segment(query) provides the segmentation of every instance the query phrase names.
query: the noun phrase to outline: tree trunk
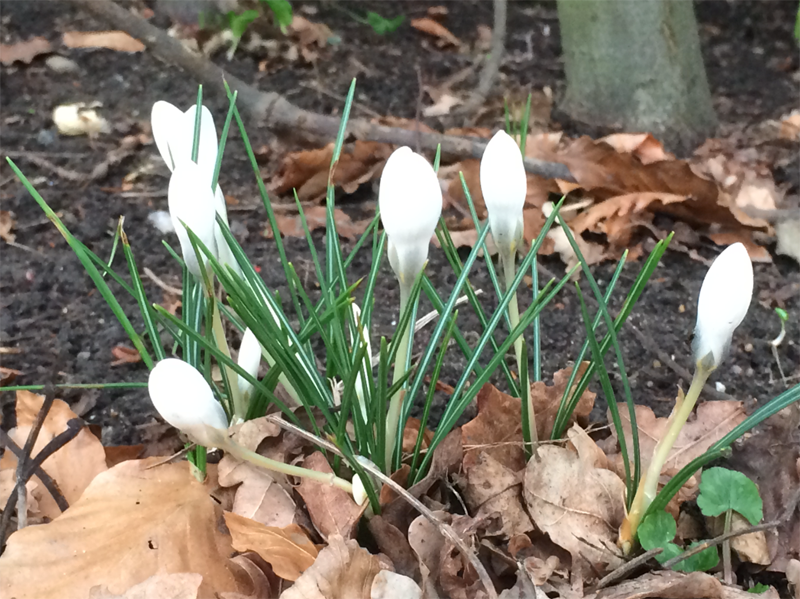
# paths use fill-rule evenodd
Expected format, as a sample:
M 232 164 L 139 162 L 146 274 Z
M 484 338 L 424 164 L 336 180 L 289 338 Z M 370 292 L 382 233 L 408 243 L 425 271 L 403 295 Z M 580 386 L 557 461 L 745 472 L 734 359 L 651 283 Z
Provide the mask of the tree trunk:
M 597 125 L 652 133 L 677 150 L 688 150 L 713 132 L 717 124 L 700 49 L 698 31 L 692 2 L 684 0 L 557 0 L 567 83 L 566 95 L 560 108 L 574 119 Z

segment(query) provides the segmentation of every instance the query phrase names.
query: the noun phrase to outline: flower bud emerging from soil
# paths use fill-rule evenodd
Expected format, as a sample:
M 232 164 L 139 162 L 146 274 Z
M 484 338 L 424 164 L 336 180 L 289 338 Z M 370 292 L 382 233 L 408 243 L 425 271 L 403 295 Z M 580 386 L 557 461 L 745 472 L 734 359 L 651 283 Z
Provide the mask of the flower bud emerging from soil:
M 388 253 L 391 266 L 402 285 L 411 286 L 427 260 L 430 240 L 440 217 L 442 208 L 442 197 L 441 188 L 435 172 L 427 160 L 407 147 L 400 147 L 390 156 L 381 175 L 379 191 L 379 202 L 382 224 L 388 235 Z
M 695 360 L 699 363 L 705 359 L 710 360 L 705 366 L 711 370 L 719 366 L 726 354 L 731 342 L 733 332 L 742 322 L 748 310 L 752 298 L 753 288 L 753 273 L 752 264 L 746 249 L 742 243 L 735 243 L 724 250 L 715 260 L 707 272 L 699 294 L 697 320 L 694 343 Z
M 170 215 L 179 239 L 184 260 L 190 272 L 196 277 L 202 278 L 202 270 L 200 264 L 204 262 L 201 256 L 196 255 L 185 227 L 189 227 L 214 255 L 218 254 L 215 234 L 216 224 L 215 199 L 210 187 L 204 181 L 200 166 L 190 161 L 178 165 L 171 176 L 168 191 L 168 203 Z
M 502 253 L 513 253 L 521 240 L 523 233 L 523 209 L 527 192 L 527 179 L 520 149 L 512 137 L 501 130 L 496 133 L 487 145 L 482 157 L 480 167 L 480 184 L 489 219 L 493 240 Z
M 260 344 L 249 327 L 245 332 L 239 350 L 237 364 L 249 373 L 252 377 L 257 378 L 260 363 L 262 354 Z M 246 401 L 254 386 L 239 374 L 238 381 L 238 386 L 240 392 Z
M 223 444 L 228 426 L 225 413 L 202 374 L 186 362 L 173 358 L 161 360 L 151 371 L 148 381 L 148 390 L 152 403 L 164 420 L 187 435 L 192 441 L 207 447 L 214 447 Z

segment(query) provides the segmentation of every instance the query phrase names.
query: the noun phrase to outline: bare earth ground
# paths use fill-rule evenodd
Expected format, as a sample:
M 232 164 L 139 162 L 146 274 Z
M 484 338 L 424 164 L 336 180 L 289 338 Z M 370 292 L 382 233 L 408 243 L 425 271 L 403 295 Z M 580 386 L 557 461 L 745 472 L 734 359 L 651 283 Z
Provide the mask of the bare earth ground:
M 22 372 L 13 383 L 145 381 L 148 372 L 141 363 L 111 367 L 113 347 L 127 344 L 127 338 L 73 254 L 4 162 L 0 167 L 0 209 L 14 212 L 18 247 L 0 243 L 0 345 L 19 353 L 0 353 L 0 365 Z M 66 50 L 60 52 L 78 63 L 79 73 L 59 75 L 37 61 L 0 70 L 0 153 L 31 152 L 77 173 L 89 173 L 136 123 L 149 120 L 150 106 L 159 99 L 188 107 L 196 93 L 196 83 L 185 74 L 145 53 L 131 55 L 107 50 Z M 280 92 L 302 107 L 337 114 L 352 76 L 358 78 L 357 105 L 383 115 L 414 117 L 419 101 L 419 81 L 433 86 L 469 65 L 472 56 L 439 49 L 407 25 L 382 38 L 330 3 L 294 2 L 295 10 L 313 4 L 314 20 L 326 23 L 343 41 L 322 51 L 314 66 L 280 62 L 258 73 L 258 58 L 241 52 L 226 68 L 243 79 Z M 797 106 L 799 58 L 791 34 L 797 4 L 793 2 L 700 2 L 697 7 L 703 49 L 714 99 L 723 129 L 779 117 Z M 21 157 L 15 160 L 77 237 L 102 257 L 109 255 L 117 216 L 123 216 L 141 271 L 148 268 L 170 285 L 179 286 L 179 271 L 162 246 L 160 233 L 146 220 L 151 211 L 166 209 L 166 173 L 152 144 L 111 169 L 106 177 L 89 185 L 76 184 Z M 757 298 L 734 340 L 731 355 L 712 380 L 724 382 L 728 394 L 753 404 L 766 401 L 784 389 L 766 342 L 779 332 L 771 305 L 782 304 L 790 314 L 789 332 L 780 354 L 787 375 L 798 375 L 800 366 L 800 275 L 796 262 L 775 255 L 773 264 L 755 264 Z M 690 335 L 694 325 L 696 298 L 706 267 L 682 253 L 669 250 L 629 321 L 683 367 L 691 370 Z M 521 99 L 528 90 L 550 86 L 558 98 L 564 87 L 555 3 L 511 2 L 509 9 L 509 55 L 490 103 L 497 107 L 501 91 Z M 240 202 L 229 210 L 234 232 L 272 288 L 283 287 L 274 242 L 263 237 L 266 219 L 237 135 L 233 135 L 222 166 L 221 185 Z M 41 35 L 57 43 L 63 31 L 105 28 L 61 2 L 1 2 L 3 43 Z M 144 390 L 65 391 L 68 402 L 95 392 L 96 405 L 85 418 L 102 426 L 105 444 L 137 442 L 141 426 L 155 416 Z M 635 400 L 663 415 L 671 409 L 679 377 L 641 345 L 628 324 L 620 337 Z M 545 379 L 574 360 L 584 337 L 575 292 L 565 291 L 542 315 L 542 348 Z M 94 140 L 58 136 L 49 115 L 56 105 L 73 101 L 102 102 L 102 112 L 115 126 L 114 132 Z M 463 40 L 475 39 L 478 24 L 492 25 L 491 2 L 452 2 L 445 25 Z M 382 274 L 381 298 L 375 309 L 379 335 L 390 335 L 397 315 L 397 287 L 387 265 Z M 422 17 L 432 2 L 365 2 L 348 4 L 354 10 L 376 10 L 385 16 Z M 344 208 L 363 215 L 374 211 L 375 189 L 364 185 L 355 195 L 340 198 Z M 432 249 L 429 273 L 437 287 L 447 289 L 455 280 L 440 251 Z M 308 250 L 301 240 L 287 239 L 288 254 L 301 273 L 309 271 Z M 789 184 L 789 195 L 800 191 L 797 160 L 773 173 L 778 184 Z M 140 167 L 148 169 L 128 196 L 118 192 L 124 176 Z M 4 426 L 13 426 L 13 393 L 0 394 Z M 551 125 L 572 134 L 601 133 L 564 119 Z M 248 131 L 255 148 L 273 143 L 268 132 L 251 125 Z M 205 98 L 221 123 L 227 102 L 216 94 Z M 274 148 L 261 174 L 269 179 L 281 153 L 293 148 Z M 464 364 L 455 360 L 443 371 L 442 381 L 453 384 Z M 626 266 L 618 287 L 627 291 L 641 263 Z M 491 286 L 480 262 L 472 281 L 490 293 Z M 477 328 L 477 321 L 468 310 L 461 310 L 463 331 Z M 146 279 L 150 300 L 161 303 L 164 292 Z M 613 263 L 595 268 L 598 280 L 609 281 Z M 354 279 L 368 271 L 367 254 L 355 263 Z M 547 258 L 543 265 L 556 274 L 564 269 L 557 258 Z M 706 241 L 700 252 L 709 259 L 720 250 Z M 137 313 L 134 301 L 119 294 L 129 314 Z M 166 28 L 171 17 L 157 12 L 154 23 Z M 600 401 L 594 417 L 603 421 L 605 409 Z M 487 116 L 484 125 L 497 128 L 500 123 Z

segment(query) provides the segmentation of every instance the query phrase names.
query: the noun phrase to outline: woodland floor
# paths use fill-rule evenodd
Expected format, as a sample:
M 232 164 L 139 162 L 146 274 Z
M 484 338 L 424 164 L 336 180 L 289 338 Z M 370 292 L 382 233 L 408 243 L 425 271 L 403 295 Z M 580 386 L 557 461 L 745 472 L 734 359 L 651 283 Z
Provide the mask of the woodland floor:
M 4 162 L 0 167 L 0 209 L 14 213 L 17 247 L 0 242 L 0 346 L 14 353 L 0 353 L 1 366 L 20 371 L 12 384 L 145 381 L 148 373 L 143 363 L 112 366 L 112 348 L 129 342 L 75 256 Z M 89 173 L 136 123 L 149 120 L 151 104 L 161 99 L 186 107 L 195 99 L 196 83 L 186 74 L 145 53 L 61 49 L 80 66 L 77 74 L 56 74 L 40 60 L 0 70 L 0 154 L 34 153 L 65 169 Z M 314 64 L 286 63 L 258 72 L 258 59 L 241 52 L 225 68 L 261 88 L 278 91 L 303 108 L 338 114 L 352 77 L 358 77 L 356 116 L 376 114 L 414 118 L 420 98 L 420 81 L 434 86 L 467 66 L 471 58 L 421 41 L 420 33 L 406 26 L 382 38 L 331 3 L 314 3 L 293 1 L 296 11 L 313 4 L 314 20 L 326 23 L 343 41 L 322 50 Z M 796 2 L 714 2 L 696 3 L 703 52 L 722 131 L 785 114 L 797 106 L 799 65 L 792 32 Z M 147 221 L 151 211 L 166 209 L 167 171 L 160 166 L 155 145 L 148 145 L 108 171 L 107 177 L 87 185 L 74 183 L 21 157 L 15 160 L 77 237 L 100 256 L 109 255 L 117 219 L 122 214 L 141 271 L 148 268 L 170 285 L 178 287 L 180 273 L 161 244 L 162 234 Z M 620 336 L 635 401 L 651 406 L 660 416 L 670 411 L 680 378 L 643 346 L 630 329 L 634 325 L 686 370 L 691 370 L 690 336 L 694 325 L 697 295 L 706 267 L 683 253 L 669 250 Z M 730 357 L 711 380 L 723 382 L 729 395 L 754 405 L 772 398 L 784 389 L 767 342 L 777 334 L 779 325 L 771 307 L 777 302 L 790 312 L 789 328 L 781 357 L 787 375 L 797 375 L 800 362 L 800 272 L 793 260 L 773 254 L 773 264 L 755 264 L 757 299 L 735 337 Z M 497 107 L 503 94 L 522 99 L 528 90 L 550 86 L 558 100 L 565 87 L 555 3 L 510 2 L 508 57 L 489 103 Z M 273 240 L 263 237 L 266 219 L 243 151 L 226 152 L 220 181 L 225 191 L 239 202 L 230 208 L 231 227 L 271 288 L 282 289 L 281 273 Z M 144 389 L 64 392 L 64 399 L 73 403 L 91 392 L 97 403 L 83 417 L 101 427 L 105 444 L 139 442 L 143 425 L 155 417 Z M 105 28 L 61 2 L 1 2 L 3 43 L 40 35 L 56 42 L 64 31 Z M 545 380 L 574 360 L 585 336 L 575 293 L 566 290 L 542 314 L 542 354 Z M 64 102 L 97 102 L 116 130 L 95 140 L 58 136 L 51 119 L 52 108 Z M 462 39 L 475 38 L 478 24 L 492 25 L 491 2 L 472 1 L 451 5 L 446 27 Z M 386 265 L 374 313 L 380 335 L 391 335 L 397 314 L 397 286 Z M 431 2 L 366 2 L 349 5 L 362 11 L 373 9 L 385 16 L 423 17 Z M 261 172 L 269 180 L 282 153 L 293 148 L 277 147 L 268 132 L 251 125 L 248 131 L 254 146 L 272 148 Z M 353 195 L 339 197 L 342 208 L 363 216 L 374 213 L 376 186 L 364 185 Z M 437 287 L 447 289 L 455 280 L 441 252 L 433 248 L 428 272 Z M 313 282 L 307 247 L 301 239 L 286 239 L 290 260 Z M 777 184 L 789 184 L 788 194 L 800 193 L 798 159 L 773 173 Z M 547 126 L 573 135 L 599 132 L 583 124 L 563 120 L 556 110 Z M 128 196 L 119 191 L 124 176 L 139 168 L 148 169 Z M 13 424 L 14 394 L 0 393 L 4 427 Z M 217 94 L 204 97 L 220 122 L 228 102 Z M 627 291 L 642 261 L 626 266 L 618 287 Z M 471 281 L 493 296 L 484 268 L 479 262 Z M 456 360 L 445 367 L 441 380 L 454 384 L 463 365 Z M 480 326 L 470 310 L 461 310 L 462 331 Z M 599 281 L 608 281 L 615 265 L 609 262 L 594 268 Z M 163 292 L 146 278 L 146 289 L 152 301 L 162 302 Z M 356 261 L 353 279 L 366 273 L 370 263 L 368 255 Z M 552 273 L 564 272 L 558 257 L 547 257 L 542 262 Z M 720 250 L 706 240 L 699 253 L 710 259 Z M 155 25 L 166 27 L 170 19 L 156 8 Z M 129 314 L 136 314 L 135 301 L 119 295 Z M 497 128 L 495 109 L 479 124 Z M 603 401 L 599 401 L 593 419 L 605 420 Z M 235 134 L 229 148 L 241 147 Z M 437 119 L 426 119 L 431 126 L 441 127 Z

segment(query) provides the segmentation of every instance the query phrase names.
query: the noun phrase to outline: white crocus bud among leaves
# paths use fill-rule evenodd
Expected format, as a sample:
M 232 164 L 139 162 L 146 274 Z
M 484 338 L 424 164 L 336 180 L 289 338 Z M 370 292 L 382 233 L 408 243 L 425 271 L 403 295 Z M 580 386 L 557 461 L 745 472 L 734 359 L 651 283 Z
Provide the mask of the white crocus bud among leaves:
M 402 286 L 411 286 L 427 260 L 430 242 L 442 212 L 442 192 L 437 176 L 429 162 L 422 156 L 404 146 L 394 151 L 387 161 L 380 179 L 379 198 L 381 221 L 388 237 L 388 252 L 390 264 Z
M 257 378 L 260 363 L 262 355 L 260 344 L 249 327 L 245 332 L 239 349 L 239 353 L 237 362 L 239 366 L 249 373 L 252 377 Z M 239 390 L 246 402 L 254 386 L 239 374 L 238 381 Z
M 514 253 L 522 238 L 524 229 L 523 212 L 527 191 L 527 180 L 520 148 L 511 136 L 501 130 L 494 135 L 487 145 L 480 162 L 480 184 L 489 219 L 493 239 L 499 250 L 506 255 Z
M 735 243 L 727 248 L 716 258 L 706 274 L 699 294 L 697 318 L 694 343 L 695 360 L 699 363 L 711 355 L 705 367 L 710 370 L 717 368 L 724 358 L 731 343 L 733 332 L 743 321 L 751 302 L 753 290 L 753 272 L 751 260 L 743 244 Z
M 220 403 L 216 400 L 208 383 L 200 372 L 184 361 L 173 358 L 161 360 L 151 371 L 148 381 L 148 390 L 152 403 L 164 420 L 187 435 L 194 442 L 207 447 L 215 447 L 224 444 L 228 425 L 226 415 Z
M 354 500 L 357 505 L 361 506 L 369 499 L 363 482 L 360 475 L 353 475 L 352 484 L 352 492 Z M 364 456 L 356 456 L 356 459 L 363 465 L 368 465 L 376 467 L 376 465 Z
M 200 166 L 188 160 L 178 165 L 171 176 L 168 191 L 168 203 L 170 215 L 181 246 L 183 258 L 189 270 L 195 277 L 202 278 L 201 263 L 205 263 L 202 255 L 198 256 L 195 252 L 186 229 L 187 226 L 206 246 L 216 256 L 217 256 L 215 199 L 210 187 L 204 180 Z

